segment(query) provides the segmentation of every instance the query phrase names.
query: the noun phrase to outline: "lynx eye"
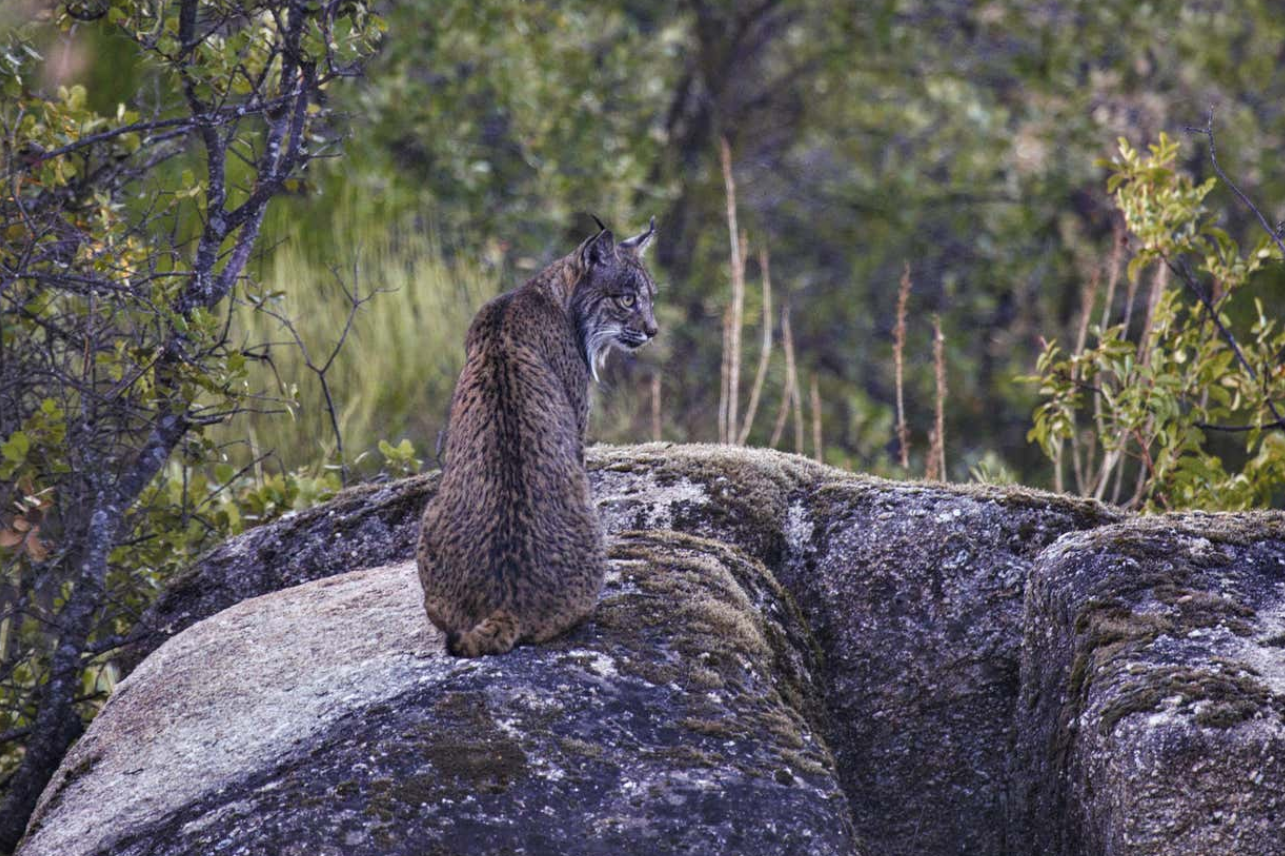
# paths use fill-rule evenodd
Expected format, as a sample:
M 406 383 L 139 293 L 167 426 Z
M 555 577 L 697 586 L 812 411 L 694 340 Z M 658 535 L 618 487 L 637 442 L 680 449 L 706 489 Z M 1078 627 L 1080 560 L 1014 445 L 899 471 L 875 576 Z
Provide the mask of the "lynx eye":
M 621 305 L 626 308 L 630 308 L 634 306 L 636 302 L 636 297 L 632 294 L 624 294 L 618 297 L 618 299 Z

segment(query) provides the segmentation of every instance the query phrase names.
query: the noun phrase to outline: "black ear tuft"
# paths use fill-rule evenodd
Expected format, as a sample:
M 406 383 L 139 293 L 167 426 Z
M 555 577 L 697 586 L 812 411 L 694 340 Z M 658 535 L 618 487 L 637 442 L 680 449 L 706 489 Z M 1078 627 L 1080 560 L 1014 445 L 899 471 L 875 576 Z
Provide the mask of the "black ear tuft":
M 644 253 L 654 236 L 655 232 L 655 218 L 654 216 L 650 218 L 648 230 L 638 235 L 621 242 L 621 248 L 630 249 L 639 256 Z
M 590 216 L 595 222 L 599 228 L 600 232 L 603 231 L 608 231 L 608 227 L 594 214 L 590 213 L 589 217 Z
M 610 230 L 604 228 L 598 234 L 588 239 L 581 245 L 580 254 L 580 261 L 585 270 L 604 264 L 615 255 L 615 246 L 614 237 Z

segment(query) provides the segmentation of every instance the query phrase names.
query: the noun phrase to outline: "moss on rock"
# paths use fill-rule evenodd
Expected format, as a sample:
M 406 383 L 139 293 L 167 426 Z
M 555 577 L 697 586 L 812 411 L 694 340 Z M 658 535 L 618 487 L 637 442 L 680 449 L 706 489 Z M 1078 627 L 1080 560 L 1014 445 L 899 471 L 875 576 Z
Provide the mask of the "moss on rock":
M 1013 768 L 1018 797 L 1013 825 L 1024 848 L 1050 854 L 1127 852 L 1168 856 L 1228 852 L 1224 824 L 1206 806 L 1234 800 L 1240 806 L 1264 806 L 1262 810 L 1239 809 L 1235 852 L 1279 852 L 1279 825 L 1268 807 L 1285 800 L 1285 672 L 1266 646 L 1285 614 L 1285 599 L 1278 583 L 1285 578 L 1285 516 L 1271 513 L 1250 515 L 1182 514 L 1136 520 L 1066 537 L 1044 553 L 1033 572 L 1028 592 L 1018 750 Z

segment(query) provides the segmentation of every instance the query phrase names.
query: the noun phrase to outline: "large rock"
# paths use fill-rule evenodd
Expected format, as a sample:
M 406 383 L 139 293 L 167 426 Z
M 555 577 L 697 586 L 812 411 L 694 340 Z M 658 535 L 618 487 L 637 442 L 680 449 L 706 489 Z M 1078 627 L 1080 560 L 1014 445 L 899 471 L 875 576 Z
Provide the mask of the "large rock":
M 685 854 L 857 854 L 848 807 L 815 722 L 821 710 L 812 642 L 790 600 L 761 565 L 719 543 L 657 531 L 615 540 L 611 575 L 595 620 L 554 643 L 480 661 L 451 659 L 421 613 L 415 567 L 408 563 L 337 576 L 238 604 L 169 640 L 129 677 L 71 754 L 43 797 L 22 852 L 26 856 L 220 854 L 680 853 Z
M 1013 490 L 946 488 L 857 480 L 833 480 L 791 509 L 787 519 L 795 546 L 777 576 L 797 597 L 825 654 L 823 672 L 832 723 L 830 739 L 859 830 L 884 854 L 994 854 L 1007 852 L 1005 778 L 1011 754 L 1013 717 L 1019 689 L 1024 586 L 1033 559 L 1061 534 L 1115 520 L 1117 515 L 1095 504 Z
M 1039 558 L 1028 589 L 1017 756 L 1013 767 L 1017 812 L 1013 829 L 1027 853 L 1152 855 L 1285 854 L 1285 515 L 1258 515 L 1181 515 L 1140 520 L 1063 538 Z
M 335 574 L 412 559 L 423 507 L 437 488 L 438 472 L 420 476 L 348 489 L 326 504 L 291 514 L 272 524 L 255 529 L 212 550 L 171 585 L 142 619 L 122 660 L 127 671 L 175 633 L 242 600 Z M 774 568 L 785 553 L 787 510 L 791 500 L 832 479 L 851 480 L 860 478 L 791 455 L 718 446 L 650 444 L 636 447 L 592 446 L 587 453 L 590 476 L 602 518 L 609 533 L 638 529 L 672 529 L 733 544 Z
M 1131 519 L 1102 505 L 1024 490 L 896 483 L 844 473 L 788 455 L 731 448 L 657 445 L 589 450 L 591 477 L 618 571 L 594 620 L 555 644 L 471 664 L 444 659 L 427 629 L 407 567 L 351 573 L 410 559 L 419 512 L 437 483 L 432 475 L 348 492 L 333 502 L 231 541 L 200 561 L 147 615 L 128 656 L 140 665 L 79 745 L 46 795 L 26 852 L 273 852 L 295 840 L 308 852 L 525 853 L 657 852 L 950 854 L 1117 853 L 1275 853 L 1266 831 L 1276 818 L 1281 758 L 1271 711 L 1280 711 L 1281 579 L 1265 573 L 1280 543 L 1281 516 Z M 1136 540 L 1157 563 L 1188 567 L 1193 520 L 1237 538 L 1205 536 L 1226 560 L 1215 574 L 1185 573 L 1177 590 L 1130 600 L 1115 588 L 1137 582 L 1104 555 Z M 1169 709 L 1146 704 L 1177 695 L 1174 669 L 1217 673 L 1217 706 L 1185 701 L 1207 742 L 1138 742 L 1130 729 Z M 280 652 L 252 666 L 258 688 L 239 696 L 231 677 L 209 691 L 165 676 L 233 672 L 218 642 L 230 616 L 255 626 L 242 644 Z M 1170 830 L 1201 825 L 1217 799 L 1222 826 L 1260 849 L 1219 849 L 1218 838 L 1196 836 L 1187 850 L 1146 849 L 1134 841 L 1162 807 Z M 1165 632 L 1113 638 L 1124 607 L 1146 628 L 1190 614 L 1226 614 L 1235 648 L 1214 629 L 1168 649 Z M 1148 770 L 1199 784 L 1197 796 L 1153 803 L 1137 795 Z M 144 766 L 112 747 L 140 728 L 169 748 Z M 72 825 L 118 848 L 38 851 Z M 1250 787 L 1204 756 L 1221 752 L 1263 777 Z M 219 741 L 200 712 L 218 696 Z M 1120 651 L 1146 643 L 1151 672 Z M 311 696 L 313 686 L 340 687 L 324 698 Z M 1091 719 L 1106 738 L 1086 738 Z

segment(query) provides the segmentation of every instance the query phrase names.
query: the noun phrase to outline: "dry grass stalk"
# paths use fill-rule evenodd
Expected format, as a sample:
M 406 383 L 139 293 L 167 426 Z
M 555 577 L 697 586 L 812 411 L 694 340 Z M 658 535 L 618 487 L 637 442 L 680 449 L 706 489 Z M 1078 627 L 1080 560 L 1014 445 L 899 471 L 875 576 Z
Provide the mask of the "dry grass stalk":
M 932 441 L 929 457 L 934 462 L 933 467 L 938 473 L 937 477 L 943 480 L 947 479 L 947 472 L 944 444 L 944 412 L 947 393 L 944 351 L 944 338 L 939 315 L 933 314 L 934 339 L 934 364 L 936 385 L 935 396 L 935 427 L 932 434 Z
M 772 346 L 771 282 L 768 252 L 765 248 L 759 251 L 758 257 L 762 279 L 763 306 L 762 321 L 762 339 L 759 359 L 749 401 L 737 442 L 742 445 L 746 444 L 755 419 L 768 369 Z
M 925 462 L 925 469 L 924 478 L 929 481 L 936 481 L 940 479 L 939 468 L 939 459 L 937 455 L 937 434 L 935 428 L 930 428 L 928 433 L 929 445 L 929 452 Z
M 776 448 L 782 436 L 795 394 L 795 384 L 792 337 L 789 331 L 789 306 L 787 302 L 782 307 L 782 328 L 783 346 L 786 356 L 787 370 L 780 403 L 768 447 Z
M 768 444 L 769 448 L 776 448 L 780 440 L 790 413 L 794 395 L 794 391 L 791 378 L 787 375 L 772 433 Z
M 1108 267 L 1108 285 L 1099 327 L 1104 331 L 1110 326 L 1116 288 L 1122 269 L 1122 262 L 1127 243 L 1127 236 L 1122 221 L 1117 220 L 1114 233 L 1113 248 Z M 1118 468 L 1123 469 L 1122 455 L 1120 450 L 1104 450 L 1101 464 L 1097 475 L 1089 491 L 1095 499 L 1102 500 L 1113 473 Z M 1094 418 L 1097 428 L 1097 437 L 1102 438 L 1106 433 L 1101 396 L 1093 396 Z M 1119 484 L 1119 477 L 1117 473 L 1116 483 L 1118 494 Z
M 1081 496 L 1092 492 L 1093 486 L 1088 483 L 1089 474 L 1093 468 L 1093 461 L 1097 442 L 1090 441 L 1088 448 L 1081 449 L 1078 427 L 1071 435 L 1071 447 L 1073 471 L 1076 481 L 1077 490 Z M 1074 354 L 1082 354 L 1086 344 L 1089 324 L 1101 282 L 1100 269 L 1094 269 L 1081 292 L 1081 312 Z M 1073 371 L 1072 381 L 1078 379 Z
M 724 443 L 728 442 L 728 425 L 727 421 L 729 402 L 730 356 L 731 352 L 730 344 L 731 309 L 730 305 L 723 313 L 722 326 L 722 342 L 720 376 L 720 396 L 718 412 L 718 443 Z
M 1137 290 L 1138 278 L 1130 277 L 1127 284 L 1125 310 L 1123 321 L 1125 337 L 1128 336 L 1130 329 Z
M 793 409 L 793 419 L 795 438 L 795 452 L 802 455 L 804 451 L 804 426 L 802 404 L 802 390 L 799 380 L 793 342 L 792 328 L 788 313 L 783 318 L 783 342 L 786 351 L 787 369 L 790 384 Z
M 824 463 L 821 415 L 821 404 L 819 390 L 818 376 L 814 373 L 811 377 L 810 384 L 810 396 L 814 457 L 818 463 Z
M 736 437 L 739 420 L 739 403 L 741 348 L 741 334 L 743 325 L 745 264 L 743 254 L 744 235 L 738 230 L 734 176 L 732 172 L 731 151 L 725 136 L 720 141 L 720 156 L 725 187 L 729 233 L 732 298 L 729 336 L 727 340 L 730 348 L 728 362 L 726 436 L 723 441 L 730 442 Z
M 1091 274 L 1081 293 L 1081 310 L 1075 350 L 1076 355 L 1082 353 L 1087 341 L 1087 334 L 1091 315 L 1099 291 L 1101 278 L 1099 270 L 1095 269 Z
M 1168 284 L 1169 272 L 1167 265 L 1161 264 L 1156 266 L 1147 300 L 1147 311 L 1143 326 L 1140 332 L 1138 347 L 1138 360 L 1144 366 L 1149 365 L 1151 356 L 1150 339 L 1154 323 L 1155 311 L 1160 298 Z M 1134 431 L 1133 437 L 1138 446 L 1140 458 L 1145 465 L 1139 467 L 1133 495 L 1128 502 L 1128 507 L 1138 507 L 1144 494 L 1147 480 L 1152 471 L 1149 449 L 1143 438 L 1153 436 L 1154 417 L 1148 419 L 1143 431 Z M 1117 502 L 1122 480 L 1118 477 L 1112 502 Z
M 1105 302 L 1103 308 L 1100 325 L 1103 330 L 1109 327 L 1116 289 L 1121 272 L 1124 253 L 1127 246 L 1128 238 L 1122 221 L 1117 219 L 1114 232 L 1113 247 L 1108 270 L 1108 284 Z
M 651 382 L 651 431 L 653 442 L 662 440 L 661 403 L 661 373 L 659 369 L 652 373 Z
M 1155 269 L 1147 303 L 1147 312 L 1139 340 L 1138 358 L 1142 365 L 1149 365 L 1150 359 L 1150 336 L 1154 323 L 1155 311 L 1161 296 L 1167 286 L 1169 274 L 1169 267 L 1164 264 L 1158 264 Z
M 909 469 L 909 432 L 905 417 L 904 398 L 904 366 L 903 359 L 906 329 L 906 308 L 912 284 L 909 265 L 906 261 L 900 283 L 894 331 L 894 355 L 897 425 L 896 429 L 899 446 L 901 468 Z

